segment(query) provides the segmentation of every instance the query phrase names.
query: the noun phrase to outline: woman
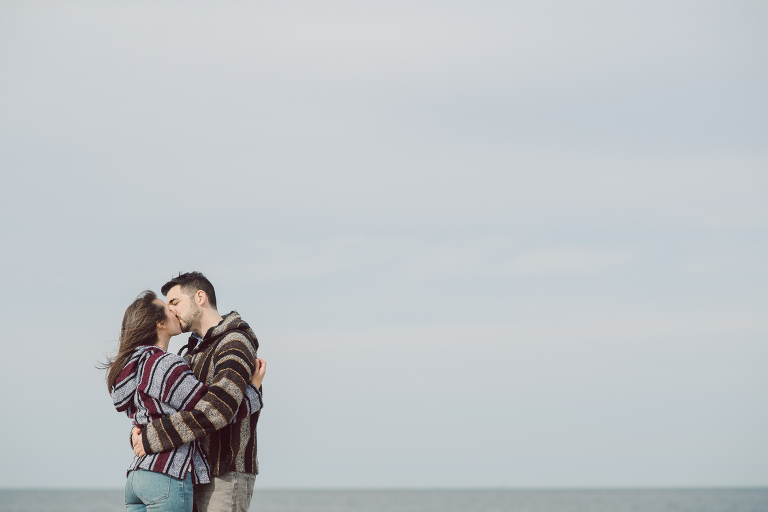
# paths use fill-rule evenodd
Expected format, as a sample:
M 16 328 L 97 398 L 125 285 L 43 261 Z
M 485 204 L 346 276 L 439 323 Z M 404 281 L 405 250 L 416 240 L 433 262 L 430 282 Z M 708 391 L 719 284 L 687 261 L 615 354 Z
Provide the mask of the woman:
M 182 357 L 167 352 L 170 337 L 181 333 L 181 324 L 164 302 L 151 291 L 145 291 L 127 308 L 123 320 L 117 356 L 107 364 L 107 384 L 117 411 L 123 411 L 134 420 L 134 425 L 143 426 L 156 419 L 182 410 L 191 411 L 207 391 L 207 386 L 197 380 Z M 152 510 L 157 512 L 174 511 L 192 512 L 193 506 L 193 484 L 210 482 L 210 467 L 203 451 L 196 440 L 169 451 L 140 457 L 136 456 L 128 469 L 125 493 L 127 510 L 133 512 Z M 246 394 L 232 420 L 233 423 L 261 409 L 260 387 L 265 373 L 265 362 L 259 358 L 256 371 L 246 389 Z

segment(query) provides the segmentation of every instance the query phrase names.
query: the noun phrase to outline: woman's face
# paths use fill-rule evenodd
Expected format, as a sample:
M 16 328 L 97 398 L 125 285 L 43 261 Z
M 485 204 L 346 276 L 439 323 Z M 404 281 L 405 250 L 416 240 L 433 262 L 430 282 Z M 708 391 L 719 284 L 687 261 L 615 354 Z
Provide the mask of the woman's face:
M 166 318 L 165 323 L 165 328 L 171 337 L 182 333 L 181 326 L 179 319 L 171 311 L 167 303 L 159 299 L 156 299 L 156 302 L 162 305 L 164 309 Z

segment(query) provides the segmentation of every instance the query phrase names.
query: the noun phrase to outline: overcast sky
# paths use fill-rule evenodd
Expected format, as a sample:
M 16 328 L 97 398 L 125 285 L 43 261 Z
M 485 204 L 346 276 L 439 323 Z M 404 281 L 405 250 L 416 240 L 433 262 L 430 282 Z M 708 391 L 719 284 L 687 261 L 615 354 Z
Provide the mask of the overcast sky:
M 0 112 L 2 340 L 0 363 L 0 487 L 122 487 L 132 453 L 127 442 L 130 420 L 114 410 L 97 363 L 115 347 L 124 310 L 144 288 L 156 290 L 179 271 L 202 270 L 215 285 L 221 312 L 236 310 L 255 328 L 268 369 L 259 433 L 260 487 L 458 487 L 768 486 L 768 294 L 768 4 L 762 2 L 389 1 L 385 2 L 0 2 Z M 181 335 L 170 342 L 174 352 L 186 341 Z

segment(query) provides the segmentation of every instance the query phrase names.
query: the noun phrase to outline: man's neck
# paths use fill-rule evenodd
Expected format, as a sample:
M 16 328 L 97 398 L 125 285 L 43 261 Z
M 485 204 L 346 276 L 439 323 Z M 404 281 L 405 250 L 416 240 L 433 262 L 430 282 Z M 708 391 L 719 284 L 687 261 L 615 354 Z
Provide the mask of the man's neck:
M 204 308 L 202 312 L 200 319 L 200 323 L 199 330 L 195 328 L 195 332 L 202 338 L 203 338 L 210 328 L 216 326 L 222 321 L 223 317 L 219 314 L 217 310 L 210 308 Z

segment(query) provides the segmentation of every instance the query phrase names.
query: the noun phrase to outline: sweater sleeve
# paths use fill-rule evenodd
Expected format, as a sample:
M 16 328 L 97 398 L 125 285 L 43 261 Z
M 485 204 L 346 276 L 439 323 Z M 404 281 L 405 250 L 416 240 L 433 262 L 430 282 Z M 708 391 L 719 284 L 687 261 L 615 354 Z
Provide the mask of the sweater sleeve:
M 239 406 L 235 417 L 233 418 L 232 423 L 243 420 L 245 418 L 259 411 L 263 406 L 261 390 L 257 388 L 250 382 L 247 386 L 245 396 Z
M 159 401 L 167 404 L 177 411 L 185 410 L 189 411 L 193 410 L 197 403 L 208 392 L 208 387 L 197 379 L 183 358 L 171 353 L 164 353 L 151 356 L 149 361 L 152 365 L 152 371 L 147 373 L 144 380 L 139 384 L 139 391 Z
M 206 393 L 200 399 L 191 411 L 182 411 L 153 421 L 142 430 L 142 441 L 146 454 L 162 452 L 203 437 L 228 425 L 236 415 L 238 407 L 242 401 L 254 370 L 256 355 L 249 341 L 242 334 L 234 333 L 225 337 L 216 348 L 212 357 L 215 373 Z

